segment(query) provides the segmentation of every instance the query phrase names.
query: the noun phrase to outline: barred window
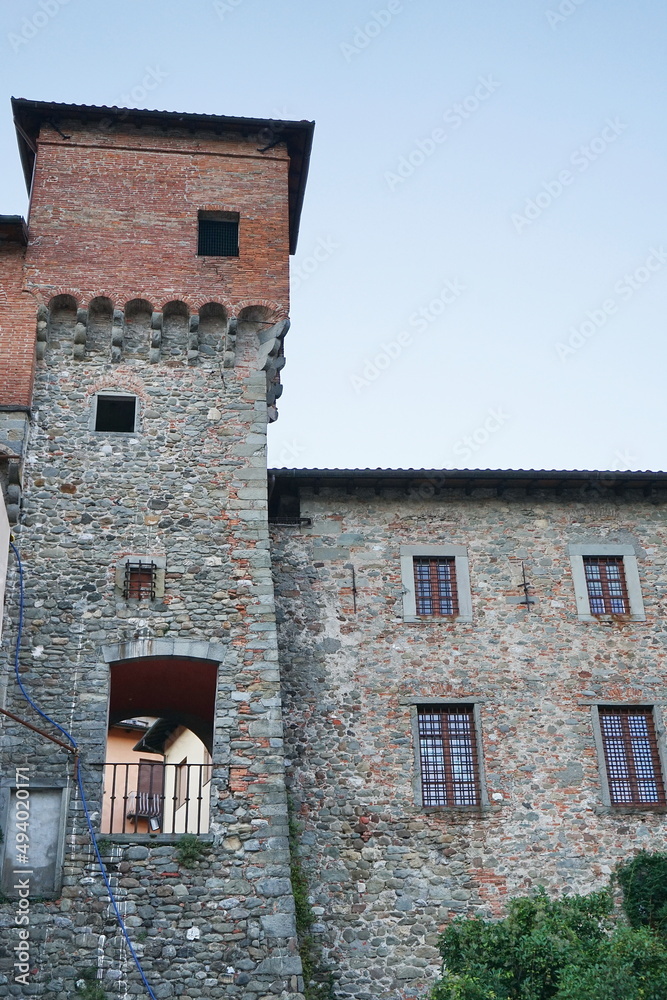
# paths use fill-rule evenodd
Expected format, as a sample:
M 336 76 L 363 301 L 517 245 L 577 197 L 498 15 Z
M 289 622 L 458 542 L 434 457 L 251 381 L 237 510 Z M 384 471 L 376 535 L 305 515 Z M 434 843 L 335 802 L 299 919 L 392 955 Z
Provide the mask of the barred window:
M 156 595 L 156 566 L 154 562 L 139 562 L 126 562 L 125 569 L 123 595 L 126 600 L 133 599 L 154 599 Z
M 198 221 L 198 245 L 197 252 L 198 256 L 239 256 L 239 213 L 227 212 L 210 212 L 200 211 Z
M 416 611 L 417 615 L 440 616 L 457 616 L 459 612 L 457 592 L 455 557 L 415 557 L 413 561 L 414 566 Z
M 630 707 L 606 707 L 599 707 L 599 719 L 611 805 L 665 806 L 665 793 L 652 708 L 644 706 Z
M 479 767 L 473 705 L 425 705 L 418 708 L 419 753 L 422 789 L 422 801 L 424 806 L 476 806 L 480 804 L 480 790 Z
M 591 615 L 602 615 L 628 614 L 630 610 L 624 571 L 623 556 L 602 557 L 587 556 L 583 558 Z

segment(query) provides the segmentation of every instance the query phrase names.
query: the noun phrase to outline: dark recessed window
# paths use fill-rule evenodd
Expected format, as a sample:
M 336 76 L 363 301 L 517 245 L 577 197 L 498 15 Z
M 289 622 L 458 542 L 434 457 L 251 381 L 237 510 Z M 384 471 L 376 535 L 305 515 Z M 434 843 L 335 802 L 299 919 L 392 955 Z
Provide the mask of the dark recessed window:
M 239 218 L 238 213 L 215 212 L 199 212 L 198 246 L 197 255 L 202 256 L 239 256 Z
M 137 400 L 135 396 L 123 396 L 117 395 L 109 396 L 99 395 L 97 399 L 95 422 L 95 430 L 105 432 L 134 432 L 136 423 L 136 408 Z

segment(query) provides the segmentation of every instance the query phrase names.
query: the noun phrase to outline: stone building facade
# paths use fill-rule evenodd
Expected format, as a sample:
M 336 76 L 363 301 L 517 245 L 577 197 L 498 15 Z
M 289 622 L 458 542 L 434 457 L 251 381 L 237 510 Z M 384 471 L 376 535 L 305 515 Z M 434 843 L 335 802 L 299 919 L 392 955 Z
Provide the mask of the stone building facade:
M 327 960 L 341 971 L 339 995 L 360 998 L 421 996 L 440 969 L 436 937 L 453 915 L 500 916 L 507 899 L 543 885 L 556 894 L 600 889 L 616 865 L 638 849 L 665 850 L 664 746 L 666 714 L 667 474 L 628 474 L 334 470 L 275 470 L 272 474 L 272 542 L 291 794 L 302 823 L 301 848 Z M 647 780 L 643 793 L 627 794 L 613 740 L 601 738 L 608 712 L 633 708 L 639 723 L 650 712 L 657 741 L 650 763 L 642 736 L 635 747 L 635 761 Z M 456 560 L 458 614 L 415 614 L 413 562 L 421 557 Z M 581 583 L 582 563 L 595 555 L 621 560 L 630 603 L 623 612 L 593 615 Z M 472 796 L 463 782 L 447 804 L 442 803 L 445 764 L 433 746 L 433 725 L 439 711 L 473 726 L 472 737 L 450 736 L 451 756 L 459 739 L 458 771 L 476 770 L 477 788 Z M 476 760 L 460 759 L 470 748 Z
M 437 934 L 454 914 L 501 915 L 507 898 L 542 883 L 556 892 L 593 890 L 632 850 L 664 847 L 665 603 L 667 599 L 665 474 L 278 470 L 266 471 L 266 424 L 276 418 L 288 312 L 288 256 L 295 248 L 313 125 L 15 101 L 19 148 L 31 196 L 30 219 L 0 216 L 0 480 L 13 535 L 0 657 L 0 825 L 3 829 L 0 916 L 0 992 L 67 1000 L 100 985 L 108 997 L 288 999 L 304 992 L 290 871 L 289 801 L 315 922 L 311 930 L 340 1000 L 415 1000 L 438 973 Z
M 266 511 L 266 429 L 275 416 L 288 312 L 288 258 L 295 245 L 313 124 L 92 108 L 14 101 L 19 144 L 31 196 L 29 225 L 5 217 L 0 255 L 3 351 L 0 421 L 7 503 L 23 570 L 22 628 L 17 563 L 11 555 L 2 657 L 2 756 L 3 894 L 0 993 L 73 998 L 91 970 L 112 997 L 147 993 L 117 922 L 91 843 L 77 777 L 78 771 L 118 905 L 146 978 L 157 998 L 300 995 L 302 984 L 290 875 L 278 657 Z M 159 800 L 167 781 L 144 762 L 143 778 L 106 757 L 107 729 L 117 722 L 147 718 L 194 732 L 210 763 L 174 763 L 175 809 L 190 806 L 191 868 L 183 863 L 184 841 Z M 115 766 L 116 827 L 101 830 L 103 779 Z M 20 631 L 21 647 L 16 674 L 13 651 Z M 18 680 L 45 717 L 27 703 Z

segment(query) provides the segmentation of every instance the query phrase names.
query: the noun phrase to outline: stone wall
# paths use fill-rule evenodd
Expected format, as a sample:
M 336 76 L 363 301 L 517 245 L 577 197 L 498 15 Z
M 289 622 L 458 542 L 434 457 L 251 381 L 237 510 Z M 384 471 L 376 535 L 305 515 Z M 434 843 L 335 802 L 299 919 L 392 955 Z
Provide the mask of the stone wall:
M 259 334 L 267 326 L 248 322 L 237 325 L 235 357 L 224 367 L 225 336 L 209 337 L 208 350 L 193 357 L 185 350 L 151 359 L 151 330 L 134 331 L 136 349 L 113 360 L 113 338 L 90 339 L 90 322 L 66 304 L 59 313 L 40 313 L 42 360 L 38 363 L 30 441 L 25 464 L 23 514 L 15 535 L 22 556 L 26 589 L 20 678 L 41 709 L 71 732 L 79 745 L 81 768 L 95 824 L 99 817 L 111 677 L 116 663 L 131 661 L 138 672 L 156 659 L 181 661 L 183 701 L 190 697 L 198 663 L 217 665 L 210 828 L 203 859 L 190 869 L 178 864 L 177 837 L 109 837 L 110 873 L 138 953 L 157 997 L 243 996 L 249 1000 L 281 992 L 296 993 L 301 985 L 290 882 L 278 659 L 266 513 L 266 465 L 267 377 Z M 69 788 L 62 894 L 52 901 L 32 900 L 30 988 L 15 984 L 12 966 L 14 901 L 3 904 L 0 980 L 8 994 L 70 998 L 84 968 L 101 969 L 103 985 L 115 996 L 126 982 L 131 993 L 143 993 L 134 965 L 121 938 L 90 845 L 70 756 L 48 741 L 5 718 L 2 742 L 2 782 L 11 785 L 15 766 L 26 767 L 32 784 Z M 133 553 L 165 559 L 165 594 L 155 600 L 125 601 L 116 584 L 117 561 Z M 13 647 L 18 625 L 18 580 L 13 570 L 2 649 L 5 708 L 63 738 L 25 703 L 13 678 Z M 129 393 L 139 400 L 138 426 L 135 433 L 102 433 L 91 424 L 95 394 L 104 391 Z
M 301 489 L 301 516 L 312 518 L 312 527 L 272 528 L 291 793 L 302 823 L 301 848 L 325 956 L 338 975 L 338 995 L 363 1000 L 397 1000 L 420 995 L 438 972 L 437 934 L 454 915 L 500 916 L 508 896 L 527 893 L 540 884 L 557 893 L 585 892 L 602 886 L 617 863 L 640 848 L 664 850 L 665 812 L 604 806 L 590 706 L 605 702 L 655 706 L 656 722 L 664 726 L 667 571 L 667 508 L 660 497 L 626 499 L 614 491 L 564 488 L 527 495 L 525 490 L 441 489 L 437 496 L 329 486 L 324 473 L 320 490 Z M 416 804 L 411 705 L 438 699 L 479 704 L 487 802 L 481 809 L 424 809 Z M 466 546 L 470 560 L 473 623 L 404 622 L 399 546 L 426 544 Z M 638 557 L 647 621 L 580 621 L 577 615 L 567 543 L 590 542 L 631 544 Z M 531 610 L 522 605 L 522 561 L 530 582 Z

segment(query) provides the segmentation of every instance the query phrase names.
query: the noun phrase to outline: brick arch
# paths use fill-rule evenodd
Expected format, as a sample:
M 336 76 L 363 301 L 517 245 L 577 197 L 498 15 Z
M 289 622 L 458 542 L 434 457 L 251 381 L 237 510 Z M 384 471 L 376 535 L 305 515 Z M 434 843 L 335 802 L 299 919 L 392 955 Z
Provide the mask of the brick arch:
M 257 300 L 241 300 L 236 305 L 236 313 L 238 318 L 241 319 L 243 313 L 251 309 L 263 309 L 272 314 L 271 317 L 267 316 L 263 318 L 272 318 L 274 322 L 287 317 L 288 313 L 284 305 L 271 300 L 255 299 Z

